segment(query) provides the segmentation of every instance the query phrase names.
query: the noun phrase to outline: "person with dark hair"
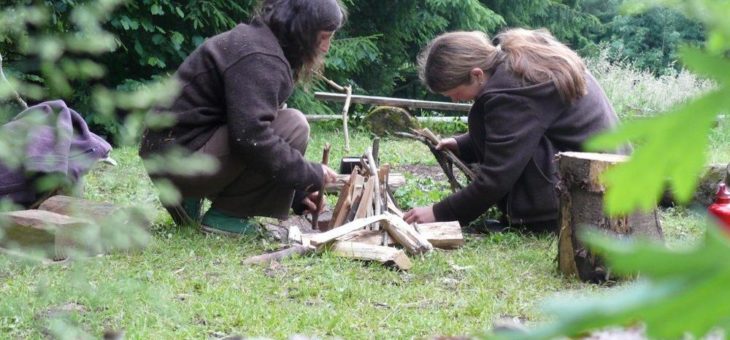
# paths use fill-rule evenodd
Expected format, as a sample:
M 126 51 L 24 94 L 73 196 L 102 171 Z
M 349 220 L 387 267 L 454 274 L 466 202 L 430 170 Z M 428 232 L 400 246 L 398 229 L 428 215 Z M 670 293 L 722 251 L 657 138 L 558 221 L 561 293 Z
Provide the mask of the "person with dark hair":
M 443 139 L 436 148 L 453 150 L 463 161 L 473 164 L 477 178 L 463 189 L 430 206 L 411 209 L 403 216 L 408 223 L 457 220 L 466 226 L 496 204 L 502 214 L 502 221 L 491 221 L 487 229 L 500 229 L 508 227 L 525 227 L 529 230 L 552 231 L 557 230 L 558 198 L 555 188 L 557 176 L 553 158 L 558 151 L 581 151 L 582 145 L 589 137 L 616 126 L 618 119 L 604 92 L 576 53 L 556 39 L 546 30 L 511 29 L 499 34 L 493 43 L 483 32 L 452 32 L 441 35 L 432 40 L 419 57 L 419 76 L 430 91 L 443 94 L 457 101 L 475 100 L 468 115 L 468 132 L 461 136 Z
M 175 186 L 182 196 L 181 203 L 166 206 L 176 224 L 201 224 L 202 231 L 228 234 L 247 234 L 256 232 L 257 226 L 252 216 L 265 216 L 286 219 L 291 206 L 297 212 L 317 210 L 314 202 L 317 192 L 336 179 L 336 173 L 327 166 L 306 161 L 304 157 L 309 137 L 309 125 L 301 111 L 284 107 L 296 81 L 305 82 L 320 68 L 334 33 L 346 21 L 346 10 L 339 0 L 264 0 L 252 21 L 210 38 L 189 55 L 178 69 L 175 77 L 181 85 L 181 92 L 168 108 L 157 114 L 172 114 L 176 120 L 173 126 L 160 130 L 146 129 L 142 139 L 140 154 L 145 160 L 175 148 L 182 148 L 190 152 L 202 153 L 216 158 L 219 166 L 212 174 L 181 175 L 168 171 L 155 171 L 149 166 L 150 176 L 156 180 L 167 180 Z M 200 218 L 203 197 L 212 200 L 211 208 Z

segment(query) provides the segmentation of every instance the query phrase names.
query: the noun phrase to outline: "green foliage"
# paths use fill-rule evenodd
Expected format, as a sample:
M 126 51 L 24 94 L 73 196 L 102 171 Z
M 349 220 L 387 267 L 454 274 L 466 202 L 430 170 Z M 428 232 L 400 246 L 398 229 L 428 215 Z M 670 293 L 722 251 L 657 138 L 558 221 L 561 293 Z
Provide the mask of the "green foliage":
M 718 114 L 724 112 L 730 105 L 730 61 L 723 57 L 712 55 L 696 49 L 686 49 L 683 54 L 683 60 L 689 68 L 720 83 L 717 89 L 700 97 L 678 106 L 666 114 L 650 120 L 628 122 L 615 133 L 599 136 L 590 142 L 587 147 L 598 150 L 612 148 L 628 141 L 639 142 L 631 160 L 606 172 L 604 178 L 610 189 L 606 192 L 606 203 L 607 211 L 612 214 L 628 213 L 637 207 L 647 210 L 653 208 L 664 187 L 665 181 L 669 182 L 676 198 L 682 202 L 688 202 L 696 186 L 698 177 L 706 162 L 706 154 L 710 130 Z M 641 186 L 633 185 L 634 181 L 640 181 Z M 675 136 L 683 136 L 688 139 L 678 138 Z
M 660 246 L 641 243 L 624 243 L 591 234 L 585 238 L 595 251 L 604 256 L 613 270 L 625 274 L 640 274 L 641 281 L 609 296 L 578 302 L 561 300 L 553 304 L 552 311 L 557 314 L 557 321 L 526 334 L 510 335 L 519 338 L 544 338 L 583 335 L 591 331 L 609 326 L 644 327 L 649 338 L 679 338 L 685 336 L 702 337 L 715 330 L 726 333 L 730 328 L 730 296 L 726 287 L 730 279 L 730 269 L 727 265 L 730 248 L 728 234 L 711 225 L 707 230 L 705 240 L 690 251 L 676 252 Z M 651 119 L 632 121 L 611 134 L 600 136 L 591 142 L 590 146 L 597 149 L 615 147 L 629 140 L 637 143 L 637 148 L 631 159 L 608 170 L 603 177 L 607 186 L 606 199 L 607 212 L 614 215 L 626 214 L 637 208 L 649 209 L 653 207 L 666 181 L 671 185 L 676 199 L 687 202 L 692 194 L 700 171 L 705 163 L 710 131 L 718 114 L 727 112 L 730 107 L 730 60 L 727 53 L 730 48 L 730 28 L 725 17 L 730 11 L 730 5 L 727 1 L 699 0 L 690 2 L 668 1 L 631 1 L 635 8 L 646 9 L 648 5 L 662 4 L 693 16 L 705 24 L 708 32 L 708 42 L 705 49 L 686 47 L 680 53 L 682 60 L 687 67 L 700 75 L 714 80 L 718 85 L 712 90 L 675 107 L 665 114 Z
M 447 181 L 435 181 L 432 177 L 416 176 L 410 174 L 406 174 L 406 181 L 407 185 L 397 191 L 394 196 L 397 206 L 401 207 L 404 211 L 416 207 L 429 205 L 439 201 L 452 193 Z
M 718 328 L 726 330 L 730 329 L 730 291 L 726 288 L 730 278 L 730 240 L 727 233 L 711 225 L 704 244 L 690 251 L 678 253 L 657 245 L 640 243 L 620 243 L 612 239 L 594 234 L 585 238 L 593 249 L 607 257 L 611 266 L 619 274 L 640 274 L 641 280 L 637 283 L 614 292 L 608 297 L 596 297 L 577 302 L 572 299 L 569 303 L 562 299 L 555 300 L 546 307 L 551 312 L 557 315 L 560 321 L 534 330 L 529 334 L 515 334 L 513 338 L 526 339 L 544 339 L 564 335 L 579 335 L 588 330 L 613 325 L 633 326 L 638 321 L 642 322 L 649 338 L 676 338 L 687 335 L 701 337 Z
M 682 15 L 679 11 L 668 8 L 654 8 L 631 16 L 620 12 L 621 1 L 588 0 L 584 5 L 587 11 L 600 17 L 604 27 L 598 38 L 610 47 L 610 55 L 614 60 L 627 60 L 640 69 L 650 70 L 654 74 L 660 75 L 681 70 L 681 64 L 677 63 L 678 57 L 677 53 L 679 46 L 685 43 L 700 44 L 704 39 L 704 30 L 701 24 Z
M 583 10 L 580 5 L 584 1 L 528 0 L 511 1 L 507 0 L 481 0 L 481 2 L 504 18 L 506 28 L 519 27 L 536 28 L 547 28 L 561 41 L 565 42 L 575 49 L 582 49 L 592 46 L 595 42 L 595 37 L 599 34 L 601 29 L 599 20 L 592 14 Z

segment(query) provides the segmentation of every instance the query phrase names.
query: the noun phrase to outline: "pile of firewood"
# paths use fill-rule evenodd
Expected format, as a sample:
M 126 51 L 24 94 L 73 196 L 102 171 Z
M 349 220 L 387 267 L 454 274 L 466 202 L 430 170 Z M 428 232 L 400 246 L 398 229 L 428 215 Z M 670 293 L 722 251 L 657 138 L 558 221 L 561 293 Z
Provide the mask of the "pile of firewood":
M 395 204 L 388 185 L 390 168 L 388 165 L 378 166 L 373 155 L 372 148 L 368 148 L 362 158 L 361 165 L 356 167 L 341 188 L 330 221 L 322 221 L 311 229 L 320 229 L 310 233 L 304 233 L 296 226 L 289 226 L 288 235 L 289 247 L 276 252 L 252 257 L 243 262 L 248 263 L 269 263 L 292 255 L 328 250 L 337 255 L 360 260 L 375 261 L 404 270 L 410 269 L 412 265 L 406 253 L 414 255 L 423 254 L 436 248 L 453 249 L 462 246 L 464 241 L 460 225 L 457 221 L 410 225 L 403 220 L 403 213 Z

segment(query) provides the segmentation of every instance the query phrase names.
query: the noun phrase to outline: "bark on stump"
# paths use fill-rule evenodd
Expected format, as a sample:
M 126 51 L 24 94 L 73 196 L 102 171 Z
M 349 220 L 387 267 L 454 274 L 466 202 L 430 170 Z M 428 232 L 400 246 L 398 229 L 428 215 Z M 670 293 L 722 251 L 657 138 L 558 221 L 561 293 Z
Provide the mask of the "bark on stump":
M 641 237 L 656 240 L 664 240 L 656 209 L 650 212 L 635 212 L 627 216 L 613 217 L 606 216 L 603 209 L 603 197 L 605 188 L 600 181 L 600 176 L 608 167 L 626 160 L 626 156 L 606 154 L 567 152 L 556 155 L 561 179 L 558 189 L 560 197 L 559 221 L 560 227 L 558 258 L 559 270 L 566 275 L 579 277 L 582 281 L 602 282 L 611 278 L 610 270 L 606 266 L 602 258 L 590 252 L 577 236 L 585 228 L 593 228 L 617 237 Z

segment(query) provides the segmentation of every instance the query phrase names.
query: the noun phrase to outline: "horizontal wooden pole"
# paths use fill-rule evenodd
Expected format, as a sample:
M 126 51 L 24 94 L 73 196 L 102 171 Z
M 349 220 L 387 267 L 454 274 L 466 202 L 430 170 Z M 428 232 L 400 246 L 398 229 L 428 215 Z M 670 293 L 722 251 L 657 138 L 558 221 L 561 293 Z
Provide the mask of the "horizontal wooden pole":
M 438 123 L 447 122 L 452 122 L 456 120 L 466 123 L 467 121 L 467 116 L 429 116 L 421 117 L 423 116 L 413 117 L 420 122 L 434 122 Z M 314 122 L 334 120 L 340 120 L 343 118 L 342 115 L 305 115 L 308 122 Z
M 471 109 L 471 104 L 454 103 L 417 100 L 387 97 L 356 95 L 351 95 L 351 103 L 402 107 L 437 110 L 442 111 L 454 111 L 467 112 Z M 315 92 L 315 98 L 320 100 L 340 102 L 345 102 L 347 96 L 344 94 L 325 92 Z
M 327 184 L 324 190 L 328 193 L 335 193 L 339 192 L 344 185 L 344 183 L 349 182 L 350 178 L 350 175 L 344 174 L 339 174 L 336 181 Z M 401 173 L 391 173 L 388 178 L 388 186 L 390 189 L 395 190 L 405 185 L 405 176 Z

